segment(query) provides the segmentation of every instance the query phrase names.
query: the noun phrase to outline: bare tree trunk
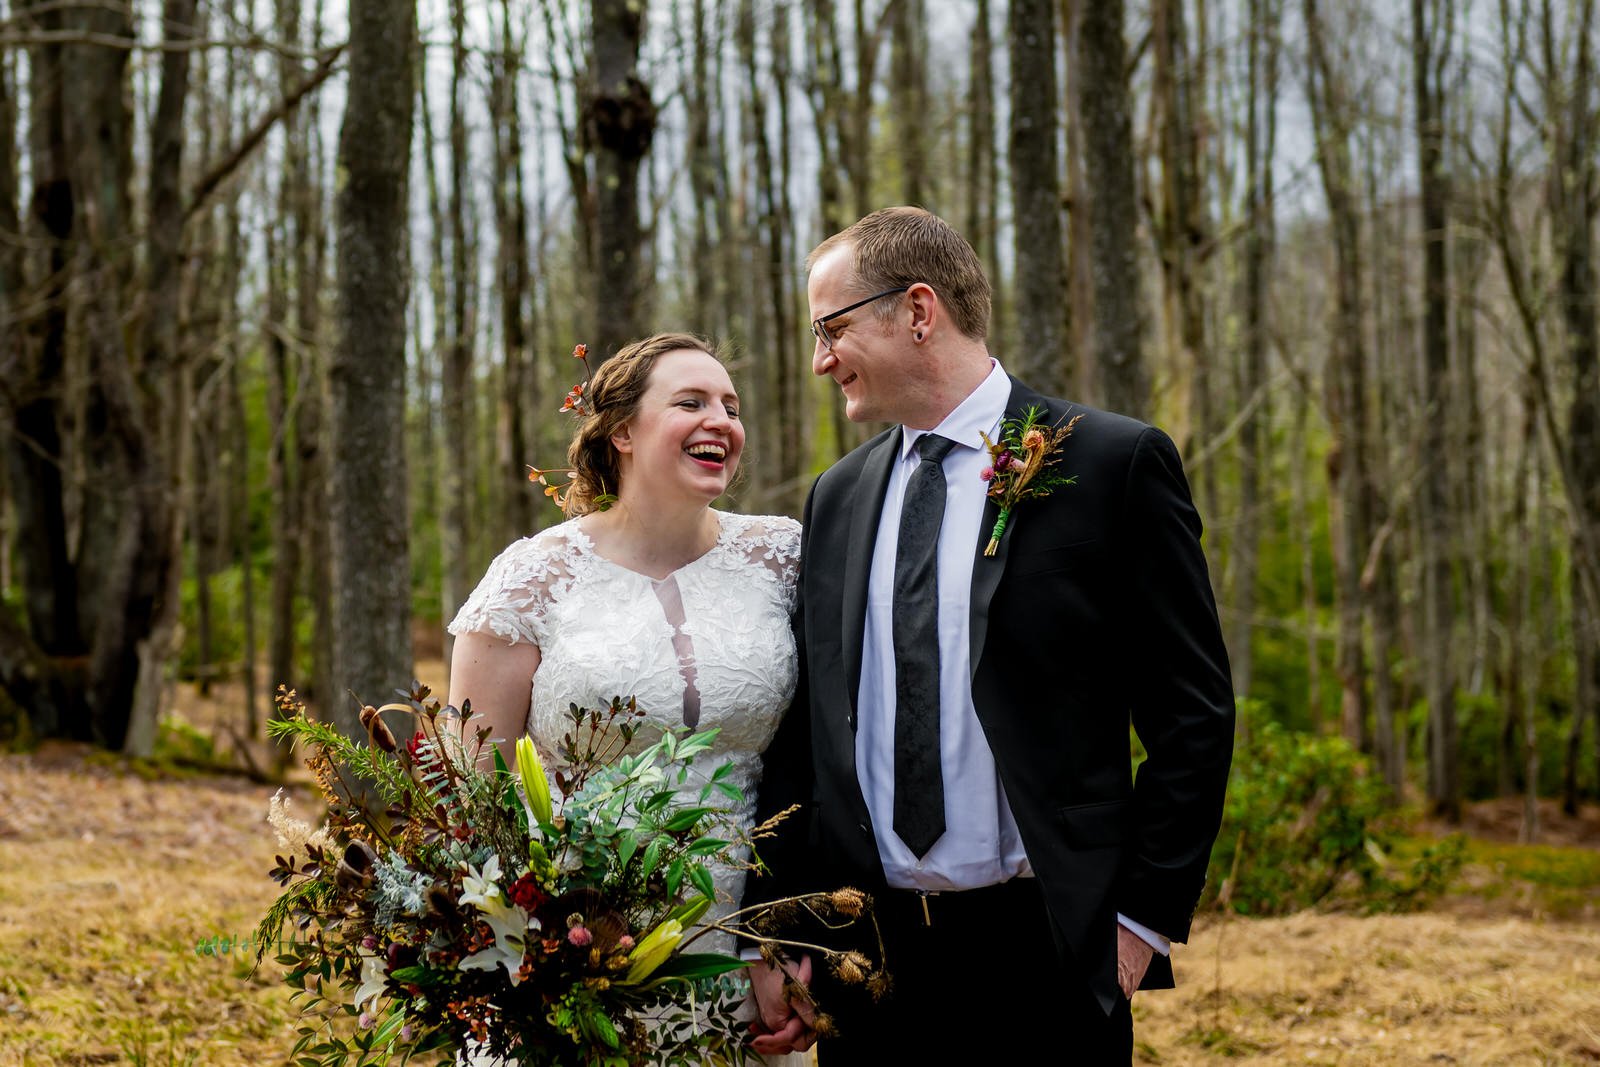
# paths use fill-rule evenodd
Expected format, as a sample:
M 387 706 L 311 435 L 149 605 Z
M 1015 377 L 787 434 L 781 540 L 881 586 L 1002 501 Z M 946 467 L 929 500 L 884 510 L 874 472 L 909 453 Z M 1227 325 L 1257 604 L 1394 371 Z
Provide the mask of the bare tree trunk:
M 136 600 L 152 597 L 149 632 L 134 641 L 139 666 L 123 749 L 133 755 L 150 756 L 155 744 L 159 702 L 166 665 L 176 656 L 184 520 L 183 485 L 190 435 L 191 385 L 181 329 L 182 263 L 180 253 L 184 213 L 181 189 L 190 50 L 181 46 L 194 35 L 196 0 L 164 0 L 162 41 L 179 46 L 163 51 L 157 108 L 149 127 L 148 157 L 151 161 L 145 238 L 144 309 L 137 372 L 147 408 L 144 414 L 151 458 L 136 462 L 145 467 L 146 540 L 130 561 L 137 577 L 130 583 Z M 134 415 L 138 409 L 129 403 L 121 415 Z
M 976 0 L 970 49 L 969 123 L 966 150 L 966 196 L 964 230 L 975 251 L 989 268 L 991 286 L 998 281 L 993 214 L 999 191 L 996 185 L 995 114 L 995 86 L 989 0 Z
M 1168 316 L 1177 327 L 1169 332 L 1178 339 L 1170 375 L 1175 399 L 1189 414 L 1171 427 L 1180 449 L 1187 449 L 1191 434 L 1206 442 L 1213 438 L 1210 392 L 1211 366 L 1205 338 L 1204 267 L 1211 240 L 1205 212 L 1200 145 L 1204 96 L 1202 47 L 1191 53 L 1181 0 L 1158 0 L 1152 9 L 1156 105 L 1160 109 L 1161 212 L 1157 229 Z M 1196 502 L 1206 515 L 1215 511 L 1215 464 L 1207 464 L 1194 471 Z
M 1327 460 L 1335 533 L 1334 557 L 1338 576 L 1339 645 L 1336 664 L 1342 692 L 1341 730 L 1354 743 L 1361 742 L 1367 718 L 1363 640 L 1364 592 L 1361 579 L 1368 554 L 1373 502 L 1366 451 L 1367 443 L 1359 228 L 1354 204 L 1349 139 L 1350 110 L 1341 79 L 1328 58 L 1317 0 L 1304 0 L 1309 59 L 1307 75 L 1317 139 L 1317 160 L 1329 209 L 1335 256 L 1335 312 L 1328 375 L 1328 408 L 1333 438 Z
M 1253 618 L 1256 610 L 1262 518 L 1268 511 L 1262 499 L 1266 458 L 1264 427 L 1268 421 L 1263 408 L 1248 410 L 1267 389 L 1268 273 L 1275 242 L 1275 222 L 1273 168 L 1275 164 L 1280 8 L 1278 0 L 1251 0 L 1249 20 L 1246 143 L 1246 231 L 1244 240 L 1243 347 L 1238 391 L 1239 401 L 1248 407 L 1239 431 L 1239 524 L 1234 537 L 1232 606 L 1235 614 L 1229 649 L 1235 692 L 1248 696 L 1253 679 Z
M 449 109 L 450 169 L 451 181 L 448 218 L 451 267 L 446 281 L 450 295 L 448 338 L 443 355 L 442 376 L 442 439 L 457 443 L 439 469 L 442 506 L 438 515 L 441 565 L 441 607 L 447 617 L 452 616 L 467 598 L 467 560 L 470 529 L 470 498 L 476 483 L 476 423 L 473 410 L 473 298 L 475 269 L 466 220 L 466 202 L 470 198 L 468 146 L 462 84 L 467 74 L 466 17 L 464 0 L 451 0 L 452 68 Z M 452 642 L 447 634 L 444 653 L 448 660 Z
M 842 52 L 834 0 L 817 0 L 802 5 L 809 39 L 808 92 L 812 107 L 814 130 L 819 153 L 818 186 L 819 240 L 845 229 L 845 188 L 840 176 L 848 177 L 854 167 L 852 134 L 853 110 L 847 108 L 842 77 Z M 816 459 L 823 461 L 844 453 L 856 439 L 857 431 L 845 416 L 843 398 L 834 390 L 826 394 L 828 425 L 832 437 L 831 453 L 824 447 L 817 449 Z
M 20 53 L 0 50 L 0 233 L 20 237 L 23 232 L 18 210 L 20 188 L 18 170 L 16 60 Z M 26 286 L 24 259 L 19 240 L 6 240 L 0 247 L 0 371 L 9 377 L 21 370 L 25 333 L 19 323 L 14 305 Z M 0 591 L 9 593 L 14 582 L 12 561 L 16 531 L 16 518 L 9 487 L 8 464 L 0 462 Z M 0 403 L 0 435 L 10 436 L 11 430 L 5 406 Z M 0 14 L 9 14 L 9 5 L 2 5 Z
M 799 345 L 800 328 L 795 316 L 794 265 L 801 257 L 797 254 L 793 211 L 789 195 L 792 166 L 789 102 L 790 61 L 788 51 L 792 22 L 791 8 L 786 4 L 775 4 L 771 9 L 770 47 L 779 136 L 777 170 L 768 192 L 771 221 L 769 225 L 769 254 L 774 256 L 769 283 L 775 333 L 772 355 L 777 378 L 775 397 L 779 427 L 777 511 L 799 516 L 809 487 L 802 476 L 805 461 L 803 432 L 805 424 Z
M 306 104 L 306 116 L 298 128 L 305 173 L 297 230 L 307 235 L 300 270 L 304 272 L 297 291 L 297 317 L 305 351 L 304 385 L 298 413 L 297 435 L 302 502 L 306 594 L 312 609 L 313 628 L 311 647 L 311 694 L 321 709 L 338 697 L 332 682 L 333 623 L 327 433 L 328 344 L 322 324 L 322 304 L 327 267 L 328 233 L 323 178 L 326 172 L 320 98 L 313 98 Z M 323 0 L 313 0 L 312 51 L 319 54 L 323 44 Z
M 707 24 L 706 0 L 692 0 L 692 65 L 685 83 L 689 94 L 688 115 L 688 168 L 691 194 L 694 205 L 691 274 L 692 278 L 691 327 L 702 332 L 709 331 L 715 319 L 718 280 L 713 245 L 717 204 L 716 167 L 712 152 L 711 128 L 713 95 L 710 87 L 712 43 Z M 824 175 L 833 175 L 832 160 L 828 157 L 826 139 L 821 139 L 824 153 L 821 170 Z M 822 210 L 827 218 L 828 198 L 824 196 Z M 822 18 L 807 5 L 814 18 Z
M 998 221 L 1001 191 L 999 183 L 999 151 L 996 145 L 994 46 L 991 24 L 991 9 L 988 0 L 977 0 L 970 59 L 971 90 L 968 160 L 968 194 L 966 232 L 976 252 L 985 265 L 991 287 L 990 350 L 1010 354 L 1019 351 L 1009 342 L 1010 334 L 1005 315 L 1008 302 L 1004 288 Z M 1063 314 L 1070 320 L 1070 304 Z
M 193 246 L 209 253 L 205 257 L 191 256 L 184 267 L 184 313 L 190 324 L 188 343 L 193 355 L 191 367 L 195 383 L 195 417 L 189 428 L 191 438 L 186 447 L 188 462 L 183 478 L 189 491 L 184 507 L 189 526 L 186 537 L 192 549 L 195 612 L 196 686 L 201 697 L 209 697 L 220 668 L 214 637 L 216 626 L 211 580 L 222 568 L 222 547 L 227 535 L 228 512 L 221 498 L 226 485 L 218 475 L 231 463 L 225 421 L 228 410 L 216 395 L 223 386 L 225 367 L 219 356 L 221 347 L 216 328 L 222 317 L 220 302 L 229 291 L 225 253 L 218 256 L 217 212 L 208 210 L 193 223 Z M 215 124 L 210 79 L 209 53 L 203 50 L 198 54 L 194 76 L 199 87 L 198 146 L 201 159 L 211 159 Z M 231 120 L 232 91 L 224 98 L 222 123 L 225 137 Z M 204 37 L 205 25 L 196 26 L 196 33 Z
M 1077 13 L 1078 7 L 1088 0 L 1060 0 L 1060 12 L 1065 35 L 1066 169 L 1068 304 L 1069 341 L 1076 373 L 1067 394 L 1083 397 L 1092 403 L 1105 404 L 1099 395 L 1100 377 L 1094 350 L 1093 272 L 1091 259 L 1092 233 L 1089 223 L 1089 198 L 1085 165 L 1084 125 L 1076 103 L 1082 93 L 1082 65 L 1079 60 L 1082 22 Z
M 491 67 L 491 108 L 497 164 L 494 202 L 498 237 L 497 254 L 505 376 L 501 397 L 503 440 L 494 481 L 510 490 L 500 540 L 507 541 L 535 530 L 534 506 L 536 499 L 519 473 L 535 453 L 531 419 L 544 409 L 534 376 L 529 314 L 532 284 L 529 268 L 528 218 L 524 185 L 522 122 L 517 81 L 523 48 L 512 36 L 510 0 L 501 0 L 501 53 Z
M 1060 186 L 1056 147 L 1058 126 L 1056 106 L 1054 0 L 1012 0 L 1008 7 L 1007 37 L 1011 61 L 1011 92 L 1009 152 L 1013 212 L 1014 268 L 1019 346 L 1007 359 L 1017 374 L 1054 393 L 1074 378 L 1071 353 L 1066 349 L 1066 281 L 1063 263 Z
M 658 117 L 647 86 L 638 75 L 638 61 L 647 15 L 645 0 L 594 0 L 592 25 L 593 81 L 585 115 L 596 146 L 597 217 L 597 268 L 596 307 L 604 309 L 597 322 L 596 342 L 591 349 L 602 361 L 639 333 L 641 324 L 637 318 L 644 281 L 638 269 L 643 243 L 638 200 L 638 170 L 652 142 Z
M 1419 149 L 1420 191 L 1424 273 L 1423 286 L 1423 479 L 1418 501 L 1423 579 L 1423 655 L 1426 696 L 1429 712 L 1429 802 L 1434 812 L 1455 823 L 1461 816 L 1458 733 L 1455 706 L 1455 675 L 1452 661 L 1454 616 L 1453 573 L 1454 516 L 1450 507 L 1448 454 L 1445 427 L 1452 401 L 1449 389 L 1449 282 L 1446 259 L 1449 192 L 1443 155 L 1445 99 L 1441 74 L 1448 61 L 1450 24 L 1442 4 L 1411 0 L 1414 102 Z
M 1534 479 L 1538 393 L 1530 384 L 1524 395 L 1524 420 L 1513 486 L 1513 508 L 1511 537 L 1523 550 L 1510 552 L 1509 561 L 1504 680 L 1506 710 L 1501 737 L 1499 774 L 1501 795 L 1510 795 L 1515 778 L 1514 756 L 1519 727 L 1525 746 L 1524 808 L 1518 840 L 1525 844 L 1538 840 L 1538 751 L 1535 712 L 1535 694 L 1540 671 L 1530 668 L 1537 658 L 1536 643 L 1532 636 L 1534 626 L 1531 571 L 1535 535 L 1529 520 L 1530 498 L 1535 496 Z
M 881 29 L 868 19 L 866 0 L 853 0 L 853 22 L 855 37 L 856 80 L 851 102 L 851 134 L 844 158 L 849 175 L 856 217 L 863 217 L 880 205 L 874 202 L 872 191 L 872 120 L 874 109 L 872 96 L 877 60 L 883 34 Z M 887 0 L 892 5 L 897 0 Z
M 894 0 L 888 9 L 892 14 L 890 75 L 891 102 L 898 153 L 901 203 L 931 207 L 927 167 L 927 128 L 929 118 L 926 61 L 928 49 L 925 12 L 922 0 Z
M 266 317 L 263 333 L 268 366 L 267 403 L 271 441 L 268 453 L 268 482 L 275 505 L 272 511 L 272 569 L 270 582 L 269 685 L 297 688 L 304 685 L 295 668 L 296 594 L 299 585 L 301 538 L 300 505 L 303 499 L 297 474 L 294 408 L 304 385 L 297 371 L 302 362 L 294 348 L 288 301 L 291 284 L 304 284 L 293 271 L 304 236 L 296 229 L 299 187 L 305 173 L 299 158 L 300 147 L 291 124 L 285 131 L 285 147 L 279 177 L 276 217 L 266 222 L 267 282 Z M 293 0 L 278 0 L 276 7 L 277 32 L 281 40 L 297 41 L 299 30 L 299 4 Z M 289 57 L 279 57 L 278 90 L 286 95 L 297 80 L 297 65 Z M 284 765 L 290 756 L 289 745 L 279 746 L 278 761 Z
M 1563 806 L 1571 814 L 1578 810 L 1582 734 L 1586 720 L 1600 721 L 1600 583 L 1600 318 L 1597 314 L 1593 235 L 1596 214 L 1600 209 L 1600 165 L 1594 157 L 1600 146 L 1595 130 L 1593 58 L 1594 0 L 1580 0 L 1573 27 L 1575 55 L 1564 95 L 1552 94 L 1550 111 L 1567 110 L 1566 118 L 1553 123 L 1560 132 L 1552 148 L 1551 199 L 1559 273 L 1559 305 L 1573 388 L 1567 435 L 1575 532 L 1573 539 L 1573 629 L 1577 651 L 1578 683 L 1564 769 Z M 1550 4 L 1542 7 L 1546 57 L 1553 53 Z M 1596 740 L 1596 789 L 1600 792 L 1600 740 Z M 1548 72 L 1553 82 L 1556 66 L 1547 60 Z
M 25 293 L 24 286 L 8 287 L 4 329 L 7 390 L 0 393 L 7 405 L 9 429 L 24 446 L 6 449 L 9 489 L 19 525 L 32 531 L 17 543 L 20 583 L 27 610 L 27 635 L 40 657 L 0 671 L 0 682 L 19 705 L 28 709 L 35 735 L 87 741 L 95 739 L 84 670 L 91 647 L 79 600 L 82 579 L 69 551 L 66 427 L 73 416 L 67 404 L 67 295 L 78 194 L 71 175 L 63 44 L 40 44 L 29 52 L 28 143 L 32 186 L 27 230 L 36 258 L 29 271 L 37 311 L 30 316 L 12 295 Z M 42 0 L 17 5 L 20 24 L 48 35 L 65 30 L 63 11 Z M 18 272 L 20 249 L 8 247 L 5 254 Z
M 1100 401 L 1112 410 L 1139 417 L 1149 414 L 1150 393 L 1142 346 L 1143 324 L 1136 242 L 1128 239 L 1138 228 L 1129 89 L 1122 0 L 1097 0 L 1080 4 L 1075 13 L 1079 21 L 1074 62 L 1078 69 L 1077 117 L 1083 128 L 1084 155 L 1094 320 L 1092 357 L 1100 386 Z
M 415 12 L 409 4 L 399 11 L 390 0 L 351 0 L 348 93 L 338 161 L 344 180 L 337 203 L 339 340 L 330 369 L 330 502 L 334 580 L 335 685 L 373 703 L 411 678 L 410 606 L 404 434 L 406 303 L 409 280 L 406 249 L 407 178 L 412 124 Z M 330 699 L 331 718 L 350 736 L 358 736 L 357 709 L 346 700 Z
M 258 650 L 252 519 L 250 504 L 250 439 L 249 426 L 240 379 L 239 288 L 244 266 L 245 252 L 238 201 L 234 197 L 223 210 L 225 236 L 220 301 L 219 341 L 226 370 L 227 446 L 222 467 L 222 483 L 227 487 L 233 559 L 241 574 L 241 618 L 243 634 L 243 735 L 255 739 L 261 724 L 258 669 Z M 235 141 L 248 122 L 248 107 L 237 90 L 241 63 L 229 62 L 225 76 L 226 127 Z M 253 10 L 246 10 L 246 24 L 253 24 Z
M 429 221 L 428 297 L 433 331 L 424 345 L 420 328 L 420 298 L 413 302 L 419 326 L 414 344 L 415 348 L 416 433 L 408 438 L 413 443 L 409 459 L 414 464 L 417 495 L 413 528 L 419 539 L 411 547 L 422 573 L 431 577 L 434 565 L 442 566 L 439 546 L 443 531 L 439 503 L 441 483 L 440 464 L 440 372 L 449 344 L 450 313 L 446 240 L 448 230 L 445 200 L 438 174 L 435 137 L 424 50 L 418 49 L 417 89 L 426 201 Z M 447 612 L 441 579 L 440 598 L 442 612 Z

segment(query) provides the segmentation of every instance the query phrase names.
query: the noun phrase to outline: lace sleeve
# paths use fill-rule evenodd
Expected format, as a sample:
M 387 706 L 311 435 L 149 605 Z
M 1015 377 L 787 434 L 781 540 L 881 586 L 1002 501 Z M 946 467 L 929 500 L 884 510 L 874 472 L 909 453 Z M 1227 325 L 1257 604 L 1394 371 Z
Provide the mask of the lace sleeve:
M 736 536 L 736 543 L 750 563 L 762 566 L 782 586 L 785 608 L 790 611 L 794 608 L 796 585 L 799 565 L 801 524 L 795 519 L 785 516 L 743 516 L 744 526 Z
M 552 600 L 563 593 L 572 580 L 574 547 L 558 526 L 533 537 L 517 540 L 499 554 L 446 630 L 453 635 L 477 632 L 493 635 L 514 644 L 525 640 L 542 646 L 546 612 Z

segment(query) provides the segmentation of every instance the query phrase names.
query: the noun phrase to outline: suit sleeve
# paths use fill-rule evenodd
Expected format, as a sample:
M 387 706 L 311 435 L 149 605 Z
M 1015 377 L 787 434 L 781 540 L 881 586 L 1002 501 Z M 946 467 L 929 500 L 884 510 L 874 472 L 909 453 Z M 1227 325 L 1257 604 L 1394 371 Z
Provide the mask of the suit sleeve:
M 812 814 L 812 753 L 808 670 L 805 628 L 805 567 L 815 486 L 807 500 L 801 533 L 800 566 L 796 581 L 795 605 L 791 619 L 798 659 L 796 691 L 773 740 L 763 754 L 762 778 L 758 790 L 755 820 L 758 825 L 785 809 L 796 809 L 780 822 L 774 834 L 754 843 L 765 870 L 747 879 L 743 904 L 748 907 L 802 891 L 802 882 L 809 868 L 804 856 Z
M 1202 529 L 1175 446 L 1163 432 L 1147 427 L 1136 442 L 1128 471 L 1119 530 L 1130 594 L 1125 603 L 1124 645 L 1137 660 L 1129 663 L 1131 722 L 1149 756 L 1137 771 L 1134 792 L 1134 850 L 1122 870 L 1114 900 L 1120 912 L 1177 942 L 1186 940 L 1193 912 L 1202 891 L 1211 848 L 1219 828 L 1233 747 L 1234 703 L 1230 671 L 1200 538 Z

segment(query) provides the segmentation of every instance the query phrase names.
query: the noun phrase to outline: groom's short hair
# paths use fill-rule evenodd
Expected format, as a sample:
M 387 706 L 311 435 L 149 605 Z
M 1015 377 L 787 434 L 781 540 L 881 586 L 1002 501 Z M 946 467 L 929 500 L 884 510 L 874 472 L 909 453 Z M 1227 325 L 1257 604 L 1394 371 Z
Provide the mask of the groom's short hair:
M 819 244 L 805 260 L 808 272 L 820 258 L 839 246 L 850 245 L 853 256 L 853 286 L 864 295 L 920 282 L 931 286 L 949 312 L 955 326 L 967 337 L 982 341 L 986 336 L 991 307 L 991 288 L 980 260 L 969 243 L 947 222 L 922 208 L 903 206 L 877 210 Z M 885 317 L 893 313 L 894 301 L 885 301 L 873 307 L 874 314 Z

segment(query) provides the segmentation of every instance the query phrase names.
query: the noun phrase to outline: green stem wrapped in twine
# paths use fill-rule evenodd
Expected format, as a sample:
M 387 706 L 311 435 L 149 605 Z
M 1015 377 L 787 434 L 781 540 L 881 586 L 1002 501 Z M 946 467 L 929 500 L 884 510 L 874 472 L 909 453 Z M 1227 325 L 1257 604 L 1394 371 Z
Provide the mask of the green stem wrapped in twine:
M 984 557 L 992 557 L 996 554 L 1000 539 L 1005 531 L 1011 511 L 1008 507 L 1001 510 L 991 533 L 991 537 L 984 551 Z

